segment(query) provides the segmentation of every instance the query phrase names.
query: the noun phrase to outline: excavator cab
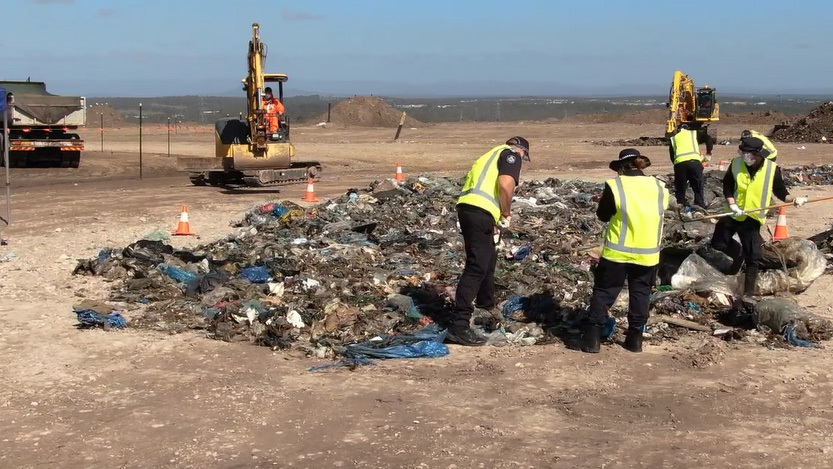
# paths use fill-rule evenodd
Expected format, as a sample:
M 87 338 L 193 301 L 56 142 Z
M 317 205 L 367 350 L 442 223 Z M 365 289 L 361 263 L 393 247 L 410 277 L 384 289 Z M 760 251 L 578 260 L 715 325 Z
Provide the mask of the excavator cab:
M 715 89 L 706 87 L 697 90 L 696 95 L 696 104 L 695 119 L 700 120 L 710 120 L 714 116 L 716 100 Z

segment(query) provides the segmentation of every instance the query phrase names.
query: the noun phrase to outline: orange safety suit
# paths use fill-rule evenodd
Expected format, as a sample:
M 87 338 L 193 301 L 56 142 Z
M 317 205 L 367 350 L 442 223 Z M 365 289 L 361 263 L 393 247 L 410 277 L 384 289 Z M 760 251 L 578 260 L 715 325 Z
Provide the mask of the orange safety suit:
M 273 98 L 264 100 L 264 109 L 266 112 L 266 117 L 268 124 L 268 130 L 271 134 L 277 132 L 279 125 L 279 117 L 285 113 L 285 106 L 278 100 Z

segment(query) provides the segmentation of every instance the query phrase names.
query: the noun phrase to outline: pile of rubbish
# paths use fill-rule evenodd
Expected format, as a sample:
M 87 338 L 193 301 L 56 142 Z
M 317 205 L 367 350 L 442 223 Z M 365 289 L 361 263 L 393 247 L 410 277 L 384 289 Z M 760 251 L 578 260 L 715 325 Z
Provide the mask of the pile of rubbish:
M 669 146 L 669 139 L 662 137 L 651 137 L 643 136 L 638 138 L 630 139 L 607 140 L 595 141 L 590 141 L 588 142 L 596 145 L 607 146 L 632 147 L 649 146 Z
M 785 183 L 788 187 L 797 186 L 833 185 L 833 165 L 828 164 L 824 165 L 809 165 L 786 169 L 782 167 L 782 173 Z
M 454 208 L 463 181 L 431 176 L 418 176 L 401 183 L 389 179 L 307 208 L 285 201 L 260 205 L 251 209 L 226 238 L 187 251 L 175 249 L 162 241 L 140 240 L 122 249 L 106 248 L 97 257 L 79 261 L 74 274 L 102 276 L 114 282 L 108 300 L 129 309 L 130 326 L 175 332 L 200 328 L 217 340 L 250 342 L 278 349 L 296 348 L 318 358 L 347 357 L 355 365 L 372 356 L 442 356 L 442 332 L 435 327 L 448 315 L 465 256 Z M 551 179 L 523 183 L 516 192 L 512 230 L 504 232 L 498 250 L 496 289 L 500 303 L 494 311 L 477 310 L 473 321 L 493 344 L 543 344 L 576 331 L 590 299 L 595 258 L 592 252 L 600 247 L 603 225 L 594 215 L 603 186 L 599 183 Z M 663 305 L 681 301 L 688 295 L 733 295 L 734 278 L 709 269 L 696 258 L 714 226 L 705 222 L 684 223 L 676 213 L 668 211 L 663 283 L 669 286 L 662 297 Z M 812 242 L 796 247 L 786 242 L 772 245 L 781 264 L 761 275 L 760 291 L 801 291 L 817 277 L 818 255 L 824 267 L 827 262 Z M 717 313 L 734 305 L 723 301 L 702 309 L 701 322 L 716 325 Z M 809 336 L 799 329 L 795 334 L 804 341 L 821 337 L 811 327 Z M 720 265 L 719 255 L 705 258 Z M 89 321 L 107 321 L 106 317 L 94 316 Z M 624 317 L 624 306 L 613 311 Z
M 806 116 L 802 118 L 785 128 L 779 128 L 772 134 L 771 139 L 775 141 L 801 143 L 820 143 L 833 137 L 833 101 L 822 104 L 815 108 Z

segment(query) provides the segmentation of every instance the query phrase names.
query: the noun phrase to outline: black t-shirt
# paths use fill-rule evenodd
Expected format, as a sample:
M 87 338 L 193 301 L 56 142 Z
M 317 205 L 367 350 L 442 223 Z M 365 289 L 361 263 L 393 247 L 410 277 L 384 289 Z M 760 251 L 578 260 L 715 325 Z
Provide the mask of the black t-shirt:
M 497 165 L 498 165 L 499 175 L 508 175 L 513 177 L 515 181 L 515 186 L 519 185 L 519 180 L 522 164 L 522 159 L 519 154 L 510 149 L 505 149 L 499 154 Z

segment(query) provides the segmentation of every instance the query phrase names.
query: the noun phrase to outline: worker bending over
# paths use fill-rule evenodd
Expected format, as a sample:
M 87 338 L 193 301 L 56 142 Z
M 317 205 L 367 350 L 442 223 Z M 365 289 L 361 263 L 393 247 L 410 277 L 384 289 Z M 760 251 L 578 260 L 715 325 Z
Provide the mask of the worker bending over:
M 656 278 L 663 230 L 663 215 L 669 204 L 669 194 L 663 183 L 651 176 L 646 176 L 642 171 L 651 164 L 648 157 L 641 155 L 637 149 L 625 149 L 620 152 L 618 160 L 612 161 L 608 167 L 618 173 L 616 177 L 607 181 L 596 213 L 601 221 L 608 222 L 602 254 L 594 275 L 594 286 L 580 347 L 583 352 L 596 353 L 600 351 L 601 332 L 609 311 L 627 280 L 629 297 L 628 324 L 624 346 L 628 351 L 641 352 L 643 329 L 648 319 L 650 294 Z
M 266 112 L 266 118 L 268 125 L 268 133 L 273 134 L 277 132 L 279 128 L 279 122 L 280 118 L 285 112 L 285 108 L 282 102 L 274 97 L 271 87 L 265 87 L 264 94 L 263 107 Z
M 766 159 L 776 162 L 777 161 L 778 151 L 774 145 L 771 140 L 764 135 L 756 131 L 752 130 L 743 130 L 741 134 L 741 138 L 749 137 L 753 137 L 757 138 L 763 142 L 763 149 L 768 152 Z
M 795 197 L 790 195 L 784 183 L 780 169 L 775 162 L 766 159 L 767 152 L 763 147 L 763 141 L 755 137 L 743 137 L 739 146 L 739 155 L 733 159 L 723 181 L 723 194 L 733 215 L 722 217 L 716 226 L 711 242 L 712 247 L 730 256 L 734 260 L 726 274 L 733 275 L 738 273 L 745 262 L 746 267 L 743 295 L 748 296 L 754 295 L 763 240 L 760 233 L 760 229 L 765 220 L 765 212 L 761 209 L 769 205 L 773 194 L 784 202 L 792 202 L 796 206 L 801 206 L 807 201 L 807 197 Z M 733 239 L 736 233 L 741 243 Z
M 688 125 L 683 124 L 670 136 L 670 154 L 674 169 L 674 185 L 676 202 L 679 208 L 689 207 L 686 197 L 686 184 L 689 184 L 694 194 L 692 210 L 704 212 L 707 205 L 704 198 L 703 159 L 700 153 L 698 135 L 697 131 L 690 129 Z
M 504 144 L 493 148 L 477 159 L 467 175 L 456 206 L 458 218 L 464 241 L 466 256 L 465 266 L 457 284 L 455 304 L 445 325 L 448 329 L 447 340 L 462 345 L 483 345 L 487 341 L 470 327 L 470 320 L 475 306 L 487 309 L 495 307 L 494 286 L 494 276 L 497 257 L 496 249 L 498 228 L 508 229 L 510 225 L 512 195 L 519 182 L 522 160 L 529 161 L 529 142 L 521 137 L 512 137 Z

